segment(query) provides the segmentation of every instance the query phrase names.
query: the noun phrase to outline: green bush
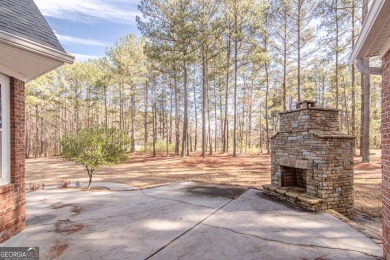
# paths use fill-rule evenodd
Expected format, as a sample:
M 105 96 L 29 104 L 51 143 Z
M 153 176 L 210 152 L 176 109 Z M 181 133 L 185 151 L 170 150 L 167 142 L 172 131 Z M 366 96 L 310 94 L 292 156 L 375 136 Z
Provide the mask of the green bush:
M 77 164 L 83 165 L 88 173 L 89 181 L 88 189 L 90 189 L 92 180 L 93 172 L 102 166 L 106 166 L 122 162 L 127 159 L 127 152 L 130 142 L 130 140 L 123 131 L 113 128 L 106 129 L 104 128 L 83 128 L 85 129 L 80 129 L 74 133 L 64 136 L 61 141 L 61 157 L 67 160 L 75 162 Z

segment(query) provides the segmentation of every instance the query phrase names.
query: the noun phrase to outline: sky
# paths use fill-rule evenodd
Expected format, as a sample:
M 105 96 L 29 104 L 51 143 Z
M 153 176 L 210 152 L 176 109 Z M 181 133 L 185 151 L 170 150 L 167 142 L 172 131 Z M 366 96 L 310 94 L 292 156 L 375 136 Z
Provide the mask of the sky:
M 136 21 L 136 16 L 142 16 L 138 9 L 139 0 L 35 0 L 35 2 L 60 41 L 65 50 L 75 56 L 77 61 L 82 61 L 91 58 L 97 58 L 105 55 L 106 46 L 113 44 L 115 40 L 122 35 L 126 35 L 130 33 L 140 34 L 137 28 Z

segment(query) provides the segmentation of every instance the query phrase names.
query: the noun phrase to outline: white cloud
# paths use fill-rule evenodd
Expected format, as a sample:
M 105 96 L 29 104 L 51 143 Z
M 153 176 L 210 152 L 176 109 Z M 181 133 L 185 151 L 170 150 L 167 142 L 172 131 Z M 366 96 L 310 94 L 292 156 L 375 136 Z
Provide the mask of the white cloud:
M 137 8 L 138 1 L 132 0 L 59 0 L 34 0 L 44 16 L 53 17 L 61 19 L 83 21 L 87 21 L 93 18 L 103 19 L 119 23 L 134 24 L 135 22 L 135 17 L 141 15 Z
M 89 59 L 98 59 L 102 57 L 100 56 L 87 55 L 83 54 L 76 54 L 72 53 L 73 56 L 75 56 L 75 60 L 79 62 L 81 62 L 85 61 Z
M 73 44 L 84 45 L 97 46 L 104 47 L 108 45 L 110 44 L 97 40 L 81 38 L 67 35 L 61 35 L 57 33 L 55 33 L 60 42 L 63 43 Z

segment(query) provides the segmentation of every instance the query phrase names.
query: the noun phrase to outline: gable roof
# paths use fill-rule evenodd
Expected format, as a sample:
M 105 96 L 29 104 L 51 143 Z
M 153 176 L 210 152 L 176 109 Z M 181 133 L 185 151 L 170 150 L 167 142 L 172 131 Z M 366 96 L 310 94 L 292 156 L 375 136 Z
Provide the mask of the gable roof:
M 64 48 L 61 45 L 56 36 L 43 16 L 33 0 L 0 0 L 0 30 L 8 33 L 43 45 L 61 52 L 65 52 Z
M 351 57 L 351 62 L 354 62 L 355 60 L 370 57 L 378 56 L 382 58 L 390 48 L 390 0 L 374 0 L 365 22 L 357 39 L 356 44 L 352 52 Z
M 35 4 L 33 0 L 0 0 L 0 74 L 27 82 L 59 67 L 67 63 L 71 64 L 74 60 L 73 56 L 66 53 L 56 36 Z

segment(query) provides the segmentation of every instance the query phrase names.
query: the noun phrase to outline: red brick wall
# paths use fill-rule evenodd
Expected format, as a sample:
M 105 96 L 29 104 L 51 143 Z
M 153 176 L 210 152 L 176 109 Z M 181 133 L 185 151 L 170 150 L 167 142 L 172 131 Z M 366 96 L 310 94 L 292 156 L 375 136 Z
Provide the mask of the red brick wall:
M 24 229 L 26 216 L 25 209 L 25 127 L 25 109 L 24 82 L 11 78 L 10 83 L 10 125 L 11 129 L 10 133 L 11 147 L 11 184 L 3 186 L 0 186 L 0 243 L 8 238 Z
M 383 239 L 384 255 L 385 259 L 390 259 L 390 51 L 383 57 L 382 72 L 382 112 L 381 139 L 382 147 L 382 185 L 383 219 Z

